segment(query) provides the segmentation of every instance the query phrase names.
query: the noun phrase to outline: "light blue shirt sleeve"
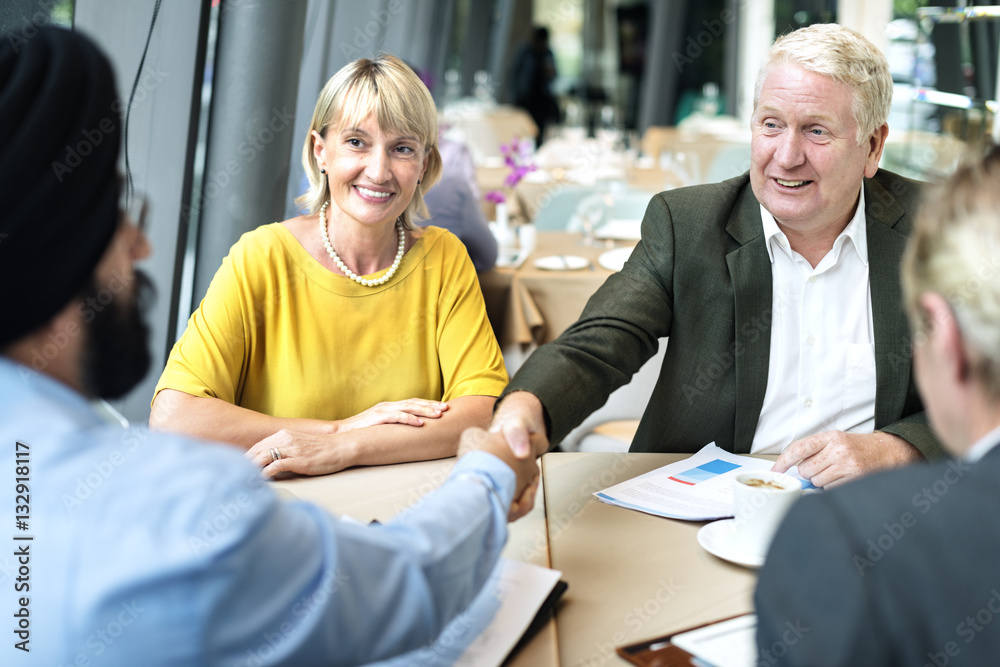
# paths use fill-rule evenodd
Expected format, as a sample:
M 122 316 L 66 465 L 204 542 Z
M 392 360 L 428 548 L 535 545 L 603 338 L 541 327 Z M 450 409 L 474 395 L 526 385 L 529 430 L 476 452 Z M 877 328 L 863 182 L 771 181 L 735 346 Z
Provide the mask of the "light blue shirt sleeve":
M 513 471 L 494 456 L 479 451 L 464 456 L 442 486 L 384 526 L 361 526 L 340 521 L 313 504 L 281 501 L 240 450 L 174 435 L 105 425 L 81 397 L 67 387 L 0 358 L 0 463 L 14 475 L 16 449 L 30 487 L 30 516 L 22 533 L 25 574 L 11 547 L 0 558 L 0 585 L 12 595 L 22 575 L 29 651 L 15 648 L 13 639 L 0 647 L 1 665 L 242 665 L 248 667 L 364 664 L 418 648 L 432 641 L 447 623 L 471 602 L 492 571 L 507 536 L 506 517 L 516 482 Z M 0 489 L 0 521 L 14 527 L 14 483 Z
M 209 576 L 221 578 L 225 584 L 209 587 L 212 624 L 204 629 L 214 662 L 222 664 L 311 664 L 344 665 L 370 662 L 420 647 L 434 639 L 448 622 L 468 605 L 489 577 L 506 539 L 506 516 L 514 491 L 514 473 L 494 456 L 477 451 L 462 458 L 445 485 L 385 526 L 363 526 L 337 521 L 313 505 L 272 500 L 245 528 L 239 547 L 222 554 Z

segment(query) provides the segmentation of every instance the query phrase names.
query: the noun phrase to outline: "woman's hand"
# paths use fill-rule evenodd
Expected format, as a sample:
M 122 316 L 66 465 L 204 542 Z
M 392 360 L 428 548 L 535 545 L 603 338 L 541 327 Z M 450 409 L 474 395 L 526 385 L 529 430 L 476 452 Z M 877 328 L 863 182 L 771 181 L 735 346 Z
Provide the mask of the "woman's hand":
M 380 424 L 404 424 L 418 427 L 423 425 L 423 419 L 435 419 L 440 418 L 443 412 L 448 410 L 448 404 L 443 402 L 415 398 L 406 400 L 391 402 L 381 402 L 359 414 L 337 422 L 337 432 L 339 433 Z
M 263 477 L 272 478 L 283 471 L 307 475 L 322 475 L 337 472 L 350 466 L 349 445 L 345 441 L 338 442 L 337 435 L 319 435 L 283 429 L 257 443 L 247 451 L 246 457 L 262 468 Z M 272 451 L 281 457 L 276 459 Z

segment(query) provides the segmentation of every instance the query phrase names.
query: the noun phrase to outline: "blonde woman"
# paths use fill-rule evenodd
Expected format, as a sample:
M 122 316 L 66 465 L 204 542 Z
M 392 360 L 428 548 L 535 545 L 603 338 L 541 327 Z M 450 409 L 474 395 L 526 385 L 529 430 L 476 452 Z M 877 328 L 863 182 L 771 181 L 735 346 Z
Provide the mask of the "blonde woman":
M 453 456 L 462 429 L 488 424 L 494 400 L 508 380 L 499 348 L 489 325 L 475 270 L 460 240 L 437 227 L 417 228 L 413 220 L 427 215 L 422 195 L 441 177 L 435 107 L 430 94 L 409 67 L 390 55 L 350 62 L 325 85 L 315 109 L 302 157 L 311 188 L 298 201 L 307 214 L 248 232 L 233 246 L 181 339 L 175 345 L 153 396 L 151 425 L 242 445 L 268 477 L 286 471 L 316 476 L 350 467 Z

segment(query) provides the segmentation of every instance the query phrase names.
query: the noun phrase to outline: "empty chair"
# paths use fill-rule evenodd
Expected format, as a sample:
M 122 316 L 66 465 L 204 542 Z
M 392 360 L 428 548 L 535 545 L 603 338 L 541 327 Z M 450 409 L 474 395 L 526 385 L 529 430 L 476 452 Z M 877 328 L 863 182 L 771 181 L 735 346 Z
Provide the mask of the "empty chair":
M 623 452 L 629 449 L 630 443 L 596 433 L 594 429 L 602 424 L 614 421 L 640 419 L 649 401 L 656 383 L 668 343 L 667 337 L 660 341 L 658 352 L 644 364 L 628 384 L 621 387 L 611 394 L 604 406 L 593 413 L 565 437 L 559 446 L 564 451 L 597 452 Z

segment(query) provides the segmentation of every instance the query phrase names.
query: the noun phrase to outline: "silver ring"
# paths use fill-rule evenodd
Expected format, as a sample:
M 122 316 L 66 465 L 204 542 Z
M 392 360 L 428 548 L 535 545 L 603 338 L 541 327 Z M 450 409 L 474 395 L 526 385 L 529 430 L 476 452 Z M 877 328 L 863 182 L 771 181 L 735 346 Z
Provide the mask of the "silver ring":
M 276 462 L 282 458 L 280 451 L 276 448 L 270 448 L 270 453 L 272 457 L 272 462 Z

